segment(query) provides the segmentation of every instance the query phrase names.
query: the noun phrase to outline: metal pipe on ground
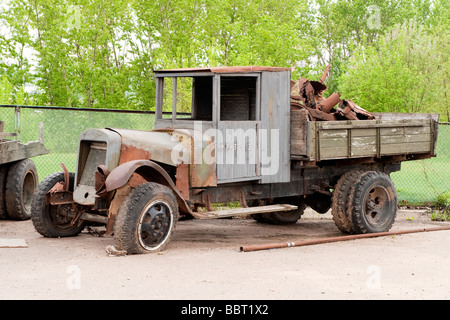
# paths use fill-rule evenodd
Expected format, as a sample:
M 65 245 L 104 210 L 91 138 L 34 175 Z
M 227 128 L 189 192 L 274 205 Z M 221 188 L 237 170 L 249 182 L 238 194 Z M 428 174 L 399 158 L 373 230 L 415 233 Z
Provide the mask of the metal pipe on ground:
M 402 230 L 394 232 L 386 232 L 363 234 L 351 235 L 345 236 L 324 238 L 320 239 L 306 241 L 292 242 L 287 242 L 259 245 L 244 246 L 240 247 L 240 252 L 247 252 L 264 250 L 282 248 L 314 245 L 328 243 L 360 239 L 379 237 L 405 234 L 425 232 L 440 231 L 446 231 L 450 230 L 450 226 L 446 227 L 428 228 L 409 230 Z

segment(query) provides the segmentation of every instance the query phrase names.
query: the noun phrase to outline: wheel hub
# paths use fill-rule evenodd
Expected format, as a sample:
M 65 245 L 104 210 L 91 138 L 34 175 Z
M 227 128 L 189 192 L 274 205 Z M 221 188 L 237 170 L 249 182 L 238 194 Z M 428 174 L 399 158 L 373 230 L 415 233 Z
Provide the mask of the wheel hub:
M 171 210 L 168 204 L 162 201 L 155 201 L 148 205 L 144 210 L 140 220 L 138 231 L 139 240 L 142 246 L 147 249 L 154 249 L 164 241 L 168 234 L 172 223 L 171 216 Z
M 384 187 L 378 186 L 370 191 L 367 198 L 366 203 L 366 208 L 365 212 L 367 221 L 374 226 L 379 224 L 383 222 L 384 218 L 388 211 L 388 204 L 389 196 L 387 191 Z

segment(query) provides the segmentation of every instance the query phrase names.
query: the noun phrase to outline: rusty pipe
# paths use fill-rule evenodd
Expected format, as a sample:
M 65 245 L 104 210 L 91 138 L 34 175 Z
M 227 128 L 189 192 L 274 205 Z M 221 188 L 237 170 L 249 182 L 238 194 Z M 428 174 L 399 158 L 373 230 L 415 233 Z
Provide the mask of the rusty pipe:
M 328 243 L 344 241 L 377 237 L 397 235 L 423 232 L 442 231 L 450 230 L 450 226 L 448 227 L 426 228 L 421 229 L 407 230 L 402 230 L 394 232 L 384 232 L 376 233 L 360 234 L 344 236 L 336 237 L 332 237 L 313 240 L 306 241 L 290 242 L 275 243 L 271 244 L 259 245 L 244 246 L 240 247 L 240 252 L 246 252 L 264 250 L 281 248 L 301 246 L 305 246 Z
M 319 103 L 319 109 L 324 112 L 329 113 L 333 108 L 335 106 L 341 101 L 340 97 L 340 93 L 333 93 L 325 100 Z

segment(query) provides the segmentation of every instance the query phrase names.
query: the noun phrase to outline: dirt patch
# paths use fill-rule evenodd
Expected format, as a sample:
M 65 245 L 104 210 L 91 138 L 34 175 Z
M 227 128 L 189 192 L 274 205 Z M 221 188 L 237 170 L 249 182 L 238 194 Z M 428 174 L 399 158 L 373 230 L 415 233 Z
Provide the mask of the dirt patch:
M 99 237 L 85 231 L 77 237 L 54 239 L 44 238 L 35 231 L 31 222 L 0 221 L 0 238 L 23 239 L 27 242 L 28 248 L 0 248 L 0 299 L 378 299 L 450 299 L 448 285 L 450 278 L 450 231 L 444 231 L 348 241 L 314 246 L 270 250 L 244 253 L 239 251 L 240 246 L 288 241 L 300 241 L 342 235 L 335 226 L 330 213 L 320 215 L 308 209 L 304 216 L 295 225 L 277 226 L 258 223 L 252 219 L 193 220 L 179 221 L 171 243 L 166 251 L 156 254 L 111 257 L 106 254 L 106 247 L 114 243 L 112 237 Z M 433 222 L 424 210 L 400 210 L 391 231 L 442 226 L 450 226 L 450 222 Z

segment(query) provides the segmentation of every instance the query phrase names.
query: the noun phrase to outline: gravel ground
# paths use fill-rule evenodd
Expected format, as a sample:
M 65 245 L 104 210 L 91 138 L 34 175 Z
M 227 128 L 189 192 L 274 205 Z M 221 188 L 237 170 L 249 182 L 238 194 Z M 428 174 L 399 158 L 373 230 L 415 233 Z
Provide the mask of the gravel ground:
M 450 299 L 450 231 L 436 231 L 289 248 L 250 252 L 240 252 L 239 247 L 247 245 L 300 241 L 342 235 L 335 226 L 330 213 L 320 215 L 308 209 L 304 216 L 295 225 L 277 226 L 258 223 L 252 219 L 193 220 L 179 221 L 171 243 L 166 251 L 155 254 L 114 257 L 106 255 L 106 246 L 113 244 L 113 238 L 108 236 L 98 237 L 85 230 L 79 237 L 55 239 L 44 238 L 35 231 L 31 221 L 0 221 L 0 238 L 25 240 L 28 246 L 24 248 L 0 248 L 0 299 L 149 299 L 170 300 L 211 299 L 215 300 L 246 299 L 256 300 L 339 299 Z M 450 222 L 431 222 L 428 214 L 420 210 L 400 210 L 395 223 L 391 231 L 446 226 L 450 227 Z

